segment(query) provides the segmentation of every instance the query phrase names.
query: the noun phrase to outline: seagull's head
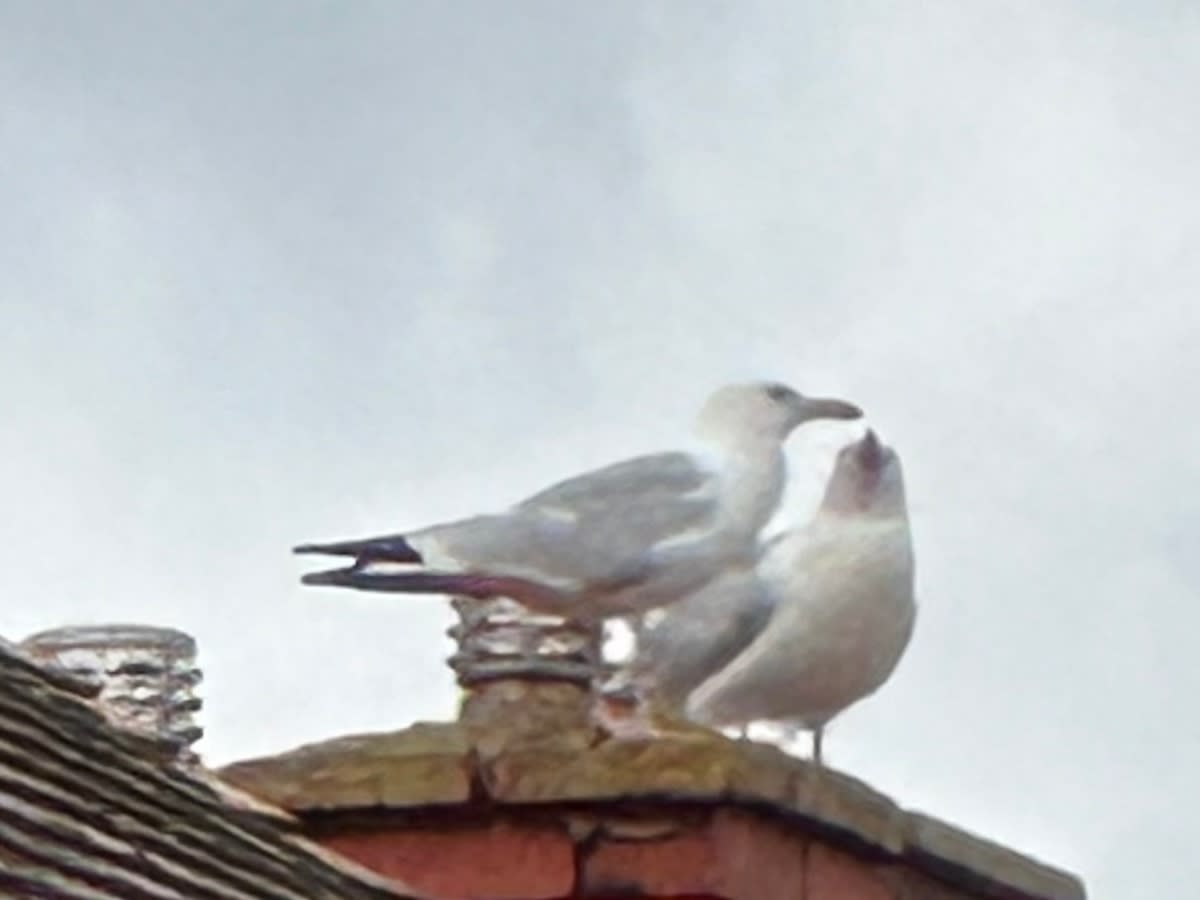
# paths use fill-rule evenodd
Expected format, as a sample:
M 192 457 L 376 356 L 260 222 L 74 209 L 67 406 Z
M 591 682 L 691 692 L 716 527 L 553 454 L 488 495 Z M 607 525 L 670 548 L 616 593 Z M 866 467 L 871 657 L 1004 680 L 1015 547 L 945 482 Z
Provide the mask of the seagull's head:
M 842 448 L 837 456 L 833 473 L 830 478 L 822 504 L 822 510 L 842 514 L 870 516 L 882 518 L 906 515 L 906 506 L 903 473 L 899 456 L 894 449 L 881 442 L 873 430 L 869 429 L 861 439 Z
M 858 407 L 843 400 L 805 396 L 789 386 L 778 382 L 753 382 L 727 385 L 716 390 L 707 400 L 698 418 L 698 429 L 702 435 L 725 442 L 742 440 L 751 437 L 782 441 L 799 425 L 815 419 L 858 419 L 863 413 Z

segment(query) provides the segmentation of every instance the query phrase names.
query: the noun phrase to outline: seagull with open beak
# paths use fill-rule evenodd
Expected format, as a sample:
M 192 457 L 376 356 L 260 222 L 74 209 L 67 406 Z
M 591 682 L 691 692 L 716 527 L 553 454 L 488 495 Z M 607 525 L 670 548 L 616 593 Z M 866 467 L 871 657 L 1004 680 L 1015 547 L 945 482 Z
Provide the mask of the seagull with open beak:
M 806 526 L 780 536 L 766 548 L 752 581 L 743 583 L 740 591 L 727 595 L 725 613 L 709 622 L 710 644 L 677 647 L 678 652 L 732 658 L 691 692 L 685 705 L 688 717 L 718 727 L 743 726 L 756 721 L 768 721 L 812 732 L 814 761 L 821 765 L 823 729 L 835 716 L 880 688 L 893 673 L 911 638 L 915 622 L 914 562 L 900 458 L 869 429 L 863 438 L 840 451 L 818 512 Z M 738 623 L 739 619 L 757 630 L 735 634 L 743 649 L 732 654 L 725 622 Z M 665 612 L 676 617 L 687 615 L 687 600 Z M 662 662 L 670 680 L 672 661 L 668 655 Z M 698 681 L 693 664 L 685 677 Z M 769 615 L 760 612 L 763 603 L 770 606 Z

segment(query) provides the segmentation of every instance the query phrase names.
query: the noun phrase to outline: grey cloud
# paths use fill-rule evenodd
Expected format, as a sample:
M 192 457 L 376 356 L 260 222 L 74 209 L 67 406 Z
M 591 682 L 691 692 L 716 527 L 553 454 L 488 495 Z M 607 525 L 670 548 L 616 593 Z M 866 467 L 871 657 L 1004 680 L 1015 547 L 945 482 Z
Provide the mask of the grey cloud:
M 1097 899 L 1165 896 L 1200 873 L 1181 843 L 1199 743 L 1194 653 L 1199 432 L 1188 424 L 1200 380 L 1194 239 L 1200 225 L 1194 95 L 1200 76 L 1200 22 L 1189 6 L 1168 4 L 864 4 L 838 9 L 763 1 L 744 4 L 319 4 L 8 4 L 0 15 L 0 382 L 4 566 L 0 632 L 13 637 L 67 620 L 140 619 L 177 624 L 198 634 L 207 675 L 206 750 L 218 761 L 343 732 L 450 714 L 444 611 L 434 603 L 330 597 L 300 590 L 286 550 L 294 540 L 373 532 L 503 504 L 560 475 L 669 442 L 708 388 L 726 378 L 765 375 L 856 398 L 907 461 L 922 608 L 914 642 L 893 683 L 833 727 L 828 756 L 907 801 L 1084 872 Z M 790 516 L 800 516 L 843 430 L 801 436 Z

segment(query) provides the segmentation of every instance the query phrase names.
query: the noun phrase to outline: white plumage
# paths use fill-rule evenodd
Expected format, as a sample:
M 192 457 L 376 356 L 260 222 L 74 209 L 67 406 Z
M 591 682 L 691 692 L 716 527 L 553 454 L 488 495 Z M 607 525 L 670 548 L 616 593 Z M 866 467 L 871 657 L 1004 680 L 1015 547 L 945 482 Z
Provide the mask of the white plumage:
M 823 727 L 844 709 L 879 689 L 891 675 L 910 641 L 915 621 L 914 563 L 899 456 L 868 431 L 863 439 L 841 450 L 820 508 L 809 525 L 781 537 L 766 550 L 756 570 L 760 590 L 765 591 L 772 609 L 766 621 L 733 659 L 701 683 L 687 700 L 687 714 L 698 721 L 718 726 L 742 726 L 755 721 L 767 720 L 812 731 L 818 761 Z M 712 620 L 710 630 L 718 641 L 725 624 Z M 725 619 L 735 619 L 737 596 Z M 667 612 L 672 616 L 684 613 L 682 605 Z

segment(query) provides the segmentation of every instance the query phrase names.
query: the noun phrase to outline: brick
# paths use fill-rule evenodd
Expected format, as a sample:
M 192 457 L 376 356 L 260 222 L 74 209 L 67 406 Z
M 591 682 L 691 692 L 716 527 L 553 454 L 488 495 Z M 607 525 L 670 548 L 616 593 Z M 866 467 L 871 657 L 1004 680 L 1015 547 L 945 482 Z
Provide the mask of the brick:
M 664 840 L 628 841 L 600 841 L 585 860 L 582 882 L 587 896 L 619 895 L 652 897 L 713 896 L 734 900 L 892 900 L 896 897 L 876 865 L 816 844 L 806 845 L 805 840 L 779 823 L 751 814 L 722 809 L 706 824 Z
M 898 900 L 883 867 L 859 860 L 849 855 L 832 849 L 824 845 L 810 844 L 808 863 L 809 890 L 806 900 Z
M 806 863 L 805 851 L 807 840 L 800 834 L 773 820 L 736 810 L 724 809 L 714 815 L 712 830 L 713 839 L 719 850 L 721 862 L 721 875 L 716 885 L 718 894 L 737 900 L 813 900 L 805 897 Z M 846 900 L 858 900 L 847 896 Z
M 434 897 L 479 900 L 546 900 L 570 895 L 574 881 L 574 848 L 567 836 L 558 829 L 503 823 L 476 827 L 398 828 L 334 835 L 323 840 L 324 846 L 386 877 L 402 880 L 416 892 Z
M 708 828 L 698 828 L 665 839 L 638 841 L 602 840 L 583 857 L 581 882 L 585 896 L 673 896 L 712 893 L 719 880 L 719 863 Z

